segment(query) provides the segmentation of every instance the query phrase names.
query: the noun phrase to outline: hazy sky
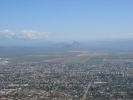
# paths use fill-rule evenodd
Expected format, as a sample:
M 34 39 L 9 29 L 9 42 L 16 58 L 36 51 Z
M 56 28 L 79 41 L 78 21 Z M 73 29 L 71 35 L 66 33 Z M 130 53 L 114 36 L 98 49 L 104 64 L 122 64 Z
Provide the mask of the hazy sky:
M 0 37 L 15 38 L 43 39 L 46 40 L 85 40 L 96 39 L 117 38 L 133 38 L 133 0 L 0 0 Z

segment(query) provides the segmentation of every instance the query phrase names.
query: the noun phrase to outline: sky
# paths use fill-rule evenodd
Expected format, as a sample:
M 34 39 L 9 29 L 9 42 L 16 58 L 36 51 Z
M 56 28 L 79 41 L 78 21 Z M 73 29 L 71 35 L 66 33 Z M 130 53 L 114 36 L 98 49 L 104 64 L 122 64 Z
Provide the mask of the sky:
M 5 38 L 20 39 L 18 38 L 25 39 L 39 39 L 52 41 L 75 40 L 94 40 L 101 39 L 122 38 L 133 38 L 133 0 L 0 0 L 0 38 Z

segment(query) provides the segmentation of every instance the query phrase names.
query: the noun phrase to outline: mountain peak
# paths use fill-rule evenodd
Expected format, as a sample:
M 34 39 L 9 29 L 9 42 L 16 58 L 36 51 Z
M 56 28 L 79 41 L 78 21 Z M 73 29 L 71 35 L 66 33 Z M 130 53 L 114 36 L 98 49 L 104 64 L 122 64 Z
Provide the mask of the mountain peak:
M 84 45 L 76 41 L 75 41 L 70 45 L 77 46 L 82 46 Z

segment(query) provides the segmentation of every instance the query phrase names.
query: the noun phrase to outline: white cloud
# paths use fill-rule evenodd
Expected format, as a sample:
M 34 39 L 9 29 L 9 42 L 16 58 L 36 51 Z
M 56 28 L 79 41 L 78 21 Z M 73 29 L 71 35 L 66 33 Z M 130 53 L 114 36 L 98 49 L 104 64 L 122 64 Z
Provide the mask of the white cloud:
M 48 37 L 50 33 L 51 32 L 42 32 L 34 30 L 24 30 L 19 33 L 21 34 L 18 34 L 18 37 L 21 38 L 28 38 L 33 39 L 44 38 L 48 38 Z
M 25 30 L 18 32 L 14 32 L 10 30 L 2 30 L 1 32 L 0 30 L 0 35 L 4 36 L 8 38 L 14 38 L 12 37 L 21 38 L 27 38 L 34 39 L 47 38 L 49 37 L 50 32 L 42 32 L 34 30 Z
M 2 30 L 1 32 L 0 30 L 0 35 L 3 36 L 4 36 L 8 38 L 12 38 L 15 34 L 13 31 L 9 30 Z
M 133 33 L 128 33 L 124 35 L 124 37 L 129 38 L 133 38 Z
M 129 38 L 133 38 L 133 33 L 128 33 L 124 34 L 118 34 L 120 35 L 116 34 L 107 34 L 103 35 L 103 38 L 107 38 L 105 39 L 111 38 L 120 39 Z
M 116 37 L 112 34 L 105 34 L 104 33 L 103 38 L 114 38 Z

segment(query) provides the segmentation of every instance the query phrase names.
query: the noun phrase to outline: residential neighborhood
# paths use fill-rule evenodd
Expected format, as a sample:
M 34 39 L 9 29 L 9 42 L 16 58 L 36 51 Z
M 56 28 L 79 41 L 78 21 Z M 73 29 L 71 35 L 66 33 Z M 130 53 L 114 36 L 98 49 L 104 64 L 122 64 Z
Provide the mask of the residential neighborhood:
M 23 64 L 16 64 L 0 65 L 0 99 L 3 100 L 107 100 L 105 99 L 112 100 L 131 100 L 133 97 L 133 79 L 132 81 L 133 73 L 133 63 L 131 62 L 111 62 L 113 63 L 93 64 L 79 64 L 81 63 L 75 64 L 47 64 L 43 63 Z

